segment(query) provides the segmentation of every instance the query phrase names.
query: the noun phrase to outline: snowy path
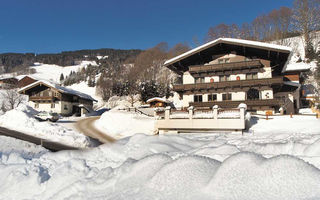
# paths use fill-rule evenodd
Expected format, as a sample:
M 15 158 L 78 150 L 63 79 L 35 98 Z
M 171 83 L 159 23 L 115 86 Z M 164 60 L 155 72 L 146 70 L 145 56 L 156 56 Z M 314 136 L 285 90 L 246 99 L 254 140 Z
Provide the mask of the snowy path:
M 112 137 L 107 135 L 101 131 L 95 128 L 94 124 L 96 120 L 100 119 L 99 115 L 98 117 L 91 117 L 83 119 L 78 121 L 75 126 L 78 131 L 90 137 L 97 139 L 101 142 L 104 143 L 111 143 L 117 140 Z
M 29 135 L 19 132 L 0 127 L 0 135 L 8 136 L 11 137 L 22 140 L 27 141 L 33 143 L 37 145 L 40 145 L 44 147 L 49 150 L 53 151 L 66 150 L 76 150 L 77 148 L 69 146 L 55 142 L 50 141 L 45 139 L 43 139 Z

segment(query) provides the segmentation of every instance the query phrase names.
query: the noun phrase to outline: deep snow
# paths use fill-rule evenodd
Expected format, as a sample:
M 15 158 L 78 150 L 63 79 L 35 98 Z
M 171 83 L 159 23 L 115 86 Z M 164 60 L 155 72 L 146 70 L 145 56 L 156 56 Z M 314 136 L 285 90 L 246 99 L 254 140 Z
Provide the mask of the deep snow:
M 47 152 L 40 147 L 30 150 L 29 156 L 22 152 L 19 143 L 15 145 L 19 150 L 9 150 L 0 146 L 0 199 L 316 199 L 320 198 L 320 130 L 320 120 L 312 116 L 296 116 L 292 119 L 288 116 L 276 116 L 269 120 L 252 117 L 254 123 L 250 130 L 242 135 L 238 133 L 182 134 L 149 136 L 141 133 L 148 133 L 153 120 L 135 114 L 114 110 L 103 116 L 104 122 L 110 127 L 109 131 L 127 132 L 122 137 L 133 135 L 122 139 L 112 144 L 106 144 L 93 149 L 82 151 L 63 151 L 56 153 Z
M 137 134 L 132 137 L 127 138 L 110 145 L 104 145 L 94 149 L 85 151 L 64 151 L 57 153 L 43 153 L 31 159 L 25 158 L 18 153 L 0 154 L 0 199 L 313 199 L 320 199 L 320 170 L 314 166 L 294 156 L 280 155 L 269 158 L 242 149 L 240 141 L 254 143 L 247 139 L 241 139 L 241 135 L 233 134 L 226 136 L 221 134 L 213 135 L 172 135 L 148 136 L 141 134 Z M 280 151 L 273 153 L 281 154 L 282 146 L 274 145 L 272 149 Z M 287 141 L 283 140 L 281 144 L 285 145 Z M 264 146 L 256 149 L 264 149 Z M 294 146 L 290 145 L 287 150 Z M 219 157 L 218 154 L 226 155 Z
M 85 148 L 91 146 L 91 140 L 86 136 L 82 134 L 71 129 L 69 129 L 57 123 L 46 122 L 41 122 L 32 117 L 38 112 L 31 107 L 24 104 L 22 104 L 15 109 L 8 111 L 0 116 L 0 126 L 10 129 L 14 130 L 37 137 L 61 143 L 67 145 L 80 148 Z

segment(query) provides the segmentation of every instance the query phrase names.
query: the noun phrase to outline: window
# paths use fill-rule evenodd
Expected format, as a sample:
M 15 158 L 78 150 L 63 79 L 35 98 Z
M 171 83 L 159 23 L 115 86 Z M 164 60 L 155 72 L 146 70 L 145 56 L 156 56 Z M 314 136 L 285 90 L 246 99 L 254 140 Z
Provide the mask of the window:
M 202 95 L 194 95 L 194 102 L 202 102 Z
M 230 79 L 230 75 L 223 75 L 219 76 L 219 78 L 220 82 L 227 81 L 231 80 Z
M 55 108 L 55 103 L 51 103 L 51 108 Z
M 68 106 L 66 105 L 64 105 L 64 110 L 68 110 Z
M 225 100 L 231 100 L 231 93 L 226 93 L 222 94 L 222 99 Z
M 226 63 L 230 63 L 230 58 L 226 58 L 224 59 L 218 59 L 218 63 L 221 64 Z
M 258 74 L 256 73 L 248 73 L 250 74 L 246 74 L 246 79 L 248 80 L 253 79 L 257 79 L 258 78 Z
M 195 78 L 195 83 L 204 83 L 204 78 Z
M 39 103 L 35 103 L 34 107 L 37 108 L 39 108 Z
M 208 94 L 208 101 L 210 102 L 218 100 L 217 99 L 217 94 Z
M 247 93 L 247 100 L 255 100 L 260 99 L 260 92 L 256 89 L 252 88 L 248 90 Z

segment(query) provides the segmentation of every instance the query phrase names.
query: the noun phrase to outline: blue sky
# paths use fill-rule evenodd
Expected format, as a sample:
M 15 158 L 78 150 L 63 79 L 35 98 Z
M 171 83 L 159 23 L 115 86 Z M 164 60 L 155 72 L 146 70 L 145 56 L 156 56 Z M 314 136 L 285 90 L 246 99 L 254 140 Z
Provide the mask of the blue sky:
M 240 24 L 244 22 L 251 22 L 258 14 L 267 13 L 273 9 L 282 6 L 292 6 L 292 0 L 175 0 L 90 0 L 1 0 L 0 11 L 0 52 L 21 52 L 52 53 L 70 50 L 105 48 L 130 49 L 144 49 L 149 48 L 163 41 L 173 45 L 179 42 L 187 42 L 192 45 L 192 38 L 197 37 L 202 42 L 210 26 L 221 23 L 229 24 L 233 23 Z

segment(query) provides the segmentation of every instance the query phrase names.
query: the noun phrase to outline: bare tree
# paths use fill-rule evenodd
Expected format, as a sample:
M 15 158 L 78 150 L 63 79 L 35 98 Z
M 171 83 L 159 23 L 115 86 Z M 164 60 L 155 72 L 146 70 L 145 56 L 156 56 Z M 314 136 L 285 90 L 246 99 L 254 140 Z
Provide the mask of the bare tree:
M 293 16 L 293 24 L 294 26 L 297 30 L 298 31 L 303 34 L 306 55 L 307 55 L 308 49 L 308 45 L 312 43 L 311 42 L 310 33 L 315 30 L 317 30 L 320 26 L 320 0 L 296 0 L 294 1 Z
M 24 96 L 18 93 L 16 89 L 8 89 L 1 93 L 2 97 L 4 100 L 4 101 L 1 106 L 2 111 L 12 110 L 13 109 L 19 106 L 24 100 Z

